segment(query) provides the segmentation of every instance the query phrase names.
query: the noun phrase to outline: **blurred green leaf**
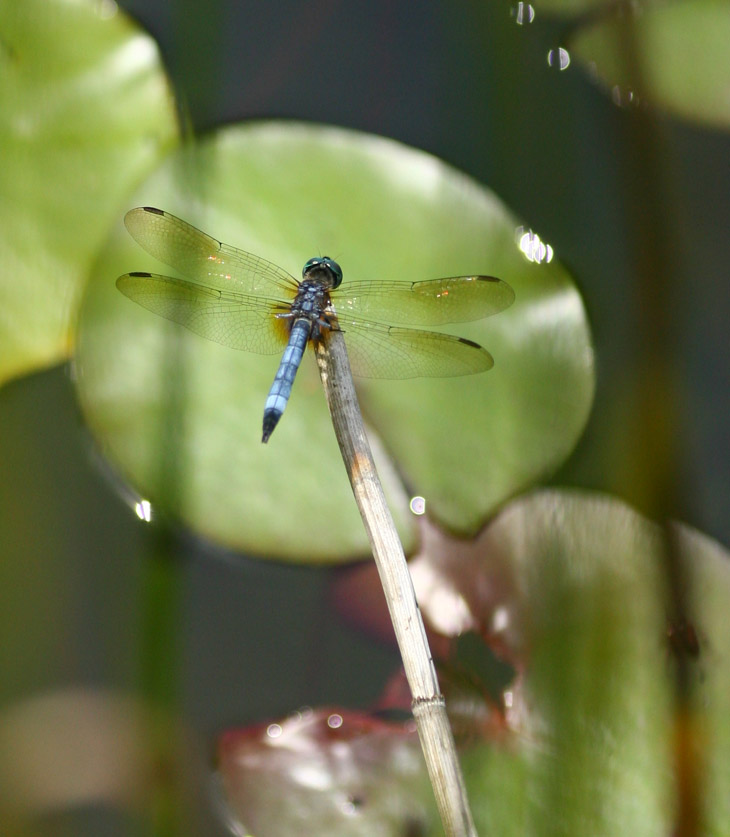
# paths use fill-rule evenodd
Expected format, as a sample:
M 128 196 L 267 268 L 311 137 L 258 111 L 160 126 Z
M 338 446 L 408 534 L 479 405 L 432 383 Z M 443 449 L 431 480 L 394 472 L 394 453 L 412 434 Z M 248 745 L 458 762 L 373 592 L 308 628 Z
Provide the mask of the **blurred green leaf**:
M 677 780 L 696 771 L 698 812 L 693 833 L 723 834 L 729 819 L 727 789 L 730 778 L 730 633 L 727 629 L 727 604 L 730 599 L 730 554 L 716 543 L 683 525 L 675 527 L 679 549 L 689 577 L 688 623 L 699 642 L 685 661 L 690 673 L 689 704 L 679 712 L 675 694 L 676 643 L 669 644 L 665 554 L 660 529 L 618 500 L 587 492 L 556 490 L 536 493 L 509 504 L 474 542 L 460 542 L 435 532 L 425 538 L 426 548 L 411 564 L 418 598 L 427 623 L 450 636 L 477 629 L 517 669 L 518 677 L 505 691 L 507 734 L 464 753 L 464 767 L 480 833 L 642 835 L 671 833 L 678 793 Z M 680 730 L 696 746 L 672 752 Z
M 691 602 L 689 618 L 698 642 L 697 668 L 693 705 L 697 718 L 689 717 L 689 723 L 698 722 L 700 751 L 688 754 L 698 760 L 700 786 L 703 791 L 701 814 L 705 834 L 726 834 L 730 820 L 730 796 L 727 791 L 730 786 L 730 631 L 728 627 L 728 603 L 730 599 L 730 555 L 726 549 L 705 535 L 684 527 L 681 532 L 685 558 L 691 561 Z
M 623 504 L 594 495 L 564 492 L 544 492 L 512 504 L 489 529 L 486 544 L 499 552 L 511 576 L 511 594 L 503 603 L 508 613 L 506 629 L 521 637 L 524 680 L 513 692 L 511 709 L 526 742 L 523 758 L 528 757 L 526 831 L 547 834 L 590 834 L 613 835 L 667 833 L 670 817 L 668 789 L 671 779 L 669 746 L 671 686 L 663 644 L 665 604 L 659 547 L 655 528 Z M 548 815 L 551 829 L 538 828 Z
M 360 390 L 375 442 L 383 439 L 412 490 L 428 498 L 430 512 L 454 527 L 475 529 L 495 505 L 562 462 L 581 433 L 590 408 L 594 381 L 590 337 L 581 298 L 560 263 L 537 264 L 527 260 L 514 241 L 517 222 L 491 193 L 433 157 L 380 138 L 336 129 L 294 124 L 266 123 L 228 129 L 170 159 L 137 193 L 134 203 L 163 207 L 222 240 L 276 262 L 298 277 L 305 259 L 324 252 L 340 260 L 347 280 L 386 279 L 412 280 L 478 273 L 494 274 L 512 284 L 518 299 L 506 313 L 451 330 L 484 344 L 495 357 L 495 368 L 488 373 L 459 379 L 367 383 Z M 170 271 L 143 252 L 125 231 L 120 218 L 113 238 L 97 264 L 81 314 L 77 363 L 79 389 L 87 419 L 107 452 L 140 491 L 213 539 L 259 554 L 325 562 L 369 553 L 346 479 L 313 360 L 306 357 L 285 416 L 268 445 L 260 444 L 263 405 L 279 359 L 238 352 L 202 339 L 134 305 L 115 290 L 115 277 L 130 270 Z M 379 467 L 402 531 L 408 540 L 409 519 L 405 493 L 391 463 L 381 454 Z
M 730 62 L 727 57 L 727 46 L 730 41 L 730 17 L 726 0 L 677 0 L 673 2 L 609 3 L 581 3 L 549 1 L 538 8 L 562 14 L 591 10 L 597 5 L 603 9 L 579 22 L 567 44 L 571 56 L 580 60 L 608 89 L 616 103 L 624 105 L 641 103 L 662 109 L 681 118 L 707 125 L 727 129 L 730 124 Z
M 91 263 L 126 195 L 176 139 L 174 107 L 154 41 L 135 27 L 110 0 L 22 0 L 0 0 L 0 246 L 3 256 L 0 278 L 0 381 L 67 358 L 70 347 L 69 323 L 75 311 Z

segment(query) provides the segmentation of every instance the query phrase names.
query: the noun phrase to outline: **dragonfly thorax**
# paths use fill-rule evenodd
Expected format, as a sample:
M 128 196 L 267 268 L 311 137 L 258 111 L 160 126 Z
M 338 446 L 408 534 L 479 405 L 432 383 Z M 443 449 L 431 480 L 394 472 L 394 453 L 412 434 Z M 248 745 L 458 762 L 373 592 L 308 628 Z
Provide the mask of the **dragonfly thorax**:
M 300 283 L 297 294 L 286 317 L 292 324 L 300 319 L 307 319 L 312 326 L 323 321 L 324 315 L 330 304 L 329 292 L 331 288 L 322 282 L 319 276 L 315 278 L 306 278 Z
M 302 271 L 302 276 L 304 280 L 314 280 L 325 284 L 328 289 L 336 289 L 341 284 L 343 277 L 342 271 L 338 263 L 328 257 L 316 257 L 308 260 L 305 264 Z

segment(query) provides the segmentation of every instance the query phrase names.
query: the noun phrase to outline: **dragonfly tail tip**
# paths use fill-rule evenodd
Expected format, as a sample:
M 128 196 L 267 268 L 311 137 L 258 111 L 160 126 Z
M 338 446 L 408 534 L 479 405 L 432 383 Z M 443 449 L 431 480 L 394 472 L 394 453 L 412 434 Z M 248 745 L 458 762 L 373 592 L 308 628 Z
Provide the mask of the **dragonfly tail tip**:
M 281 416 L 281 412 L 278 410 L 268 409 L 264 411 L 262 442 L 267 443 L 277 424 Z

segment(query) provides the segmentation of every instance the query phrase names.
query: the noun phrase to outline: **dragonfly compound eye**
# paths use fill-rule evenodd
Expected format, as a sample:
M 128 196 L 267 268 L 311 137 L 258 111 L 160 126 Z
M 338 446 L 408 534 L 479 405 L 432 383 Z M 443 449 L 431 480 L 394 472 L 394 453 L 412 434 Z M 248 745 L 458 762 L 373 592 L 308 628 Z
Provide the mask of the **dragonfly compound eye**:
M 337 288 L 341 284 L 343 277 L 342 271 L 338 263 L 325 256 L 323 257 L 316 257 L 309 260 L 305 263 L 302 273 L 304 279 L 315 270 L 326 270 L 332 275 L 332 289 Z

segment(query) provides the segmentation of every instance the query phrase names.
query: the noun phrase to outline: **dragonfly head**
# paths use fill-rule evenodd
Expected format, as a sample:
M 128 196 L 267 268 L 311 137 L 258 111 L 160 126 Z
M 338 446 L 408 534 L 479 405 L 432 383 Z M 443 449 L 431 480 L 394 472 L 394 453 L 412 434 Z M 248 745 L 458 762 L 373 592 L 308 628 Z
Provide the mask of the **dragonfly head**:
M 338 263 L 331 259 L 325 256 L 312 258 L 305 263 L 302 272 L 303 279 L 315 279 L 324 280 L 328 285 L 330 289 L 335 289 L 341 284 L 343 277 L 342 271 Z

